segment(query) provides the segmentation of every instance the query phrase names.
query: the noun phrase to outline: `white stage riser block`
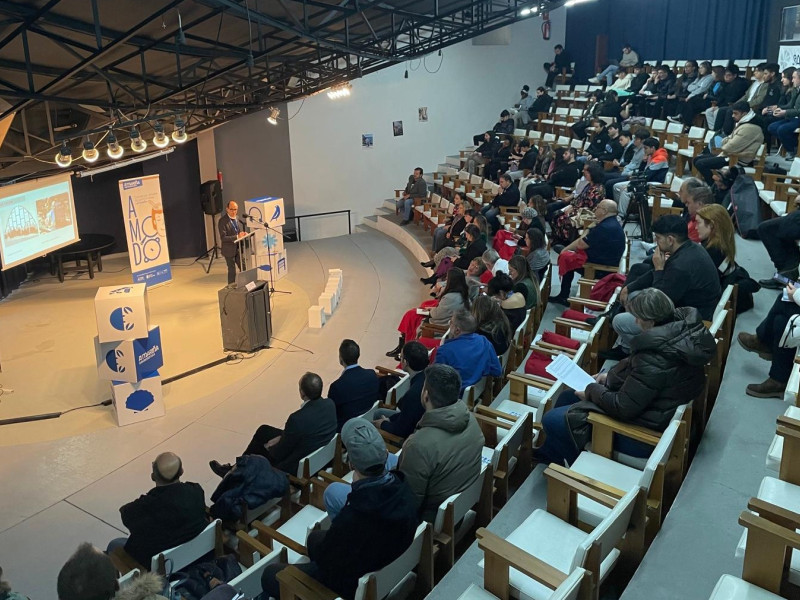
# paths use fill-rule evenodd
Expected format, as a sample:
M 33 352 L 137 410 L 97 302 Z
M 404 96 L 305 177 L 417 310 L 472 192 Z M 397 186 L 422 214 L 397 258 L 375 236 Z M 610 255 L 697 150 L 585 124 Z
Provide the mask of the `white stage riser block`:
M 324 325 L 326 320 L 323 307 L 319 305 L 315 305 L 308 308 L 308 323 L 310 328 L 322 328 Z
M 257 198 L 244 201 L 244 209 L 246 214 L 253 217 L 259 221 L 262 221 L 271 228 L 276 229 L 285 225 L 284 199 L 279 197 L 265 196 Z M 261 223 L 255 222 L 253 228 L 260 227 Z
M 333 286 L 335 286 L 339 292 L 340 293 L 341 293 L 342 287 L 342 282 L 341 278 L 334 278 L 332 277 L 327 280 L 326 288 Z
M 319 296 L 318 304 L 323 308 L 326 317 L 331 316 L 335 310 L 335 306 L 332 294 L 324 293 Z
M 339 303 L 339 299 L 335 289 L 331 290 L 326 290 L 322 293 L 326 294 L 330 294 L 332 297 L 333 312 L 334 311 L 338 308 Z
M 341 295 L 339 288 L 334 285 L 327 285 L 324 291 L 326 293 L 330 293 L 334 295 L 334 299 L 337 305 L 339 304 Z
M 149 374 L 138 383 L 116 382 L 111 383 L 113 402 L 118 426 L 124 426 L 165 416 L 165 406 L 163 400 L 161 377 L 157 371 Z
M 159 370 L 163 365 L 163 356 L 160 333 L 160 328 L 156 326 L 150 328 L 149 334 L 146 338 L 128 340 L 121 342 L 100 343 L 98 336 L 94 338 L 95 343 L 96 361 L 99 378 L 111 381 L 122 381 L 134 383 L 139 381 L 148 374 Z
M 100 343 L 112 342 L 143 338 L 148 337 L 149 319 L 149 307 L 146 290 L 146 284 L 131 284 L 122 286 L 99 287 L 95 297 L 95 307 L 98 336 Z

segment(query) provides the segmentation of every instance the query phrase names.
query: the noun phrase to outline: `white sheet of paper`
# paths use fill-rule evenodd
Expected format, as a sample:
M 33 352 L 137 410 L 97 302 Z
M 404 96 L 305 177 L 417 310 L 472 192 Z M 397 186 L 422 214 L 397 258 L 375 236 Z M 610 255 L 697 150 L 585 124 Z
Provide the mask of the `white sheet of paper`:
M 565 354 L 560 354 L 546 367 L 546 371 L 555 377 L 559 381 L 576 391 L 583 391 L 590 384 L 595 382 L 594 378 L 585 371 L 579 367 Z
M 517 242 L 513 240 L 505 240 L 505 245 L 512 247 L 514 247 L 518 245 L 518 242 Z

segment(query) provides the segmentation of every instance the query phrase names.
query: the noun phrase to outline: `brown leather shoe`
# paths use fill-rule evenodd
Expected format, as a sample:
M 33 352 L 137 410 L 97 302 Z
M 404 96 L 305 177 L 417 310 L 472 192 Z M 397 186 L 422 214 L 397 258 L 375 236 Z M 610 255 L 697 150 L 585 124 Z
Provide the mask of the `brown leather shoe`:
M 786 384 L 777 381 L 771 378 L 770 378 L 759 384 L 751 384 L 746 387 L 746 391 L 747 395 L 759 398 L 777 398 L 782 399 L 784 395 Z
M 740 332 L 737 337 L 739 344 L 747 351 L 757 353 L 761 359 L 771 362 L 773 358 L 769 348 L 759 340 L 757 336 L 749 333 Z

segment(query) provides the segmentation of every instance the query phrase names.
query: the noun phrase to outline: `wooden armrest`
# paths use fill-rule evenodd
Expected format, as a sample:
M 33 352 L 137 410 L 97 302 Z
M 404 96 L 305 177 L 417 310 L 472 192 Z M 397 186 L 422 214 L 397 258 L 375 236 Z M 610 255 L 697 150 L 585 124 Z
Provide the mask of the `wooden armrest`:
M 487 425 L 493 427 L 504 429 L 511 429 L 512 424 L 501 420 L 484 415 L 480 414 L 474 414 L 475 418 L 478 423 Z
M 604 302 L 583 298 L 576 297 L 569 297 L 568 300 L 571 306 L 574 303 L 582 307 L 588 308 L 591 310 L 603 311 L 608 308 L 608 304 Z
M 383 375 L 394 375 L 402 377 L 407 374 L 403 370 L 392 369 L 378 365 L 373 368 L 378 374 Z
M 147 571 L 150 569 L 141 565 L 129 554 L 121 547 L 115 547 L 109 554 L 110 559 L 119 572 L 123 575 L 135 569 L 139 569 L 142 573 Z
M 385 431 L 379 427 L 378 430 L 384 441 L 399 449 L 401 448 L 405 440 L 400 437 Z
M 237 531 L 236 536 L 238 540 L 238 547 L 237 551 L 239 556 L 239 561 L 247 567 L 253 566 L 252 557 L 252 553 L 257 553 L 263 558 L 273 551 L 264 544 L 244 531 Z M 286 562 L 286 548 L 281 548 L 281 562 Z
M 552 469 L 564 475 L 582 483 L 587 486 L 594 489 L 600 493 L 610 496 L 619 500 L 625 495 L 626 491 L 611 486 L 563 466 L 555 463 L 551 463 L 548 468 Z
M 512 567 L 541 584 L 554 590 L 567 578 L 566 574 L 544 562 L 484 528 L 479 528 L 476 532 L 476 536 L 479 546 L 487 556 L 487 563 L 498 561 L 507 566 Z
M 586 323 L 582 321 L 575 320 L 559 317 L 553 319 L 553 324 L 560 324 L 572 328 L 580 329 L 586 331 L 591 331 L 594 326 Z
M 788 183 L 795 182 L 800 182 L 800 176 L 796 176 L 787 174 L 763 173 L 761 176 L 766 186 L 766 182 L 779 183 L 783 183 L 787 179 L 792 180 Z
M 344 483 L 349 485 L 350 483 L 345 480 L 344 479 L 324 470 L 322 470 L 317 474 L 324 482 L 328 484 L 333 483 Z
M 287 473 L 287 475 L 290 485 L 293 485 L 297 487 L 304 487 L 311 483 L 307 480 L 299 478 L 291 473 Z
M 556 494 L 558 488 L 561 487 L 561 493 L 568 491 L 578 494 L 595 501 L 604 506 L 611 509 L 616 505 L 617 500 L 609 495 L 598 491 L 548 466 L 545 470 L 544 474 L 548 481 L 548 511 L 551 510 L 551 497 L 555 500 L 559 498 Z M 561 500 L 567 506 L 571 503 Z
M 598 413 L 590 412 L 588 415 L 588 421 L 595 427 L 610 429 L 611 431 L 652 446 L 656 446 L 660 440 L 660 435 L 656 434 L 650 430 L 639 426 L 623 423 L 606 415 Z
M 503 419 L 515 422 L 519 417 L 494 409 L 484 405 L 477 405 L 474 412 L 477 414 L 481 414 L 498 419 Z
M 800 420 L 789 417 L 785 415 L 782 415 L 777 418 L 778 429 L 784 427 L 789 430 L 796 431 L 800 432 Z
M 339 595 L 296 567 L 291 565 L 286 568 L 278 572 L 277 577 L 281 590 L 281 597 L 290 600 L 336 600 Z
M 755 529 L 763 531 L 779 539 L 788 546 L 794 549 L 800 549 L 800 534 L 794 531 L 776 524 L 762 517 L 756 515 L 748 511 L 743 511 L 738 520 L 739 524 L 748 529 Z
M 577 352 L 577 350 L 570 348 L 563 347 L 543 341 L 541 339 L 536 342 L 536 349 L 547 350 L 553 351 L 551 353 L 555 355 L 560 354 L 566 354 L 571 357 L 574 357 Z
M 514 381 L 522 384 L 528 387 L 535 387 L 547 391 L 558 382 L 534 375 L 513 372 L 515 373 L 510 373 L 507 377 L 508 381 Z
M 265 544 L 265 538 L 271 542 L 267 545 L 271 545 L 274 541 L 298 553 L 308 557 L 308 551 L 305 546 L 286 536 L 275 529 L 259 521 L 255 521 L 253 524 L 258 533 L 258 540 Z
M 784 527 L 794 530 L 800 527 L 800 514 L 795 512 L 754 497 L 750 499 L 747 505 L 748 509 L 753 511 L 763 518 Z

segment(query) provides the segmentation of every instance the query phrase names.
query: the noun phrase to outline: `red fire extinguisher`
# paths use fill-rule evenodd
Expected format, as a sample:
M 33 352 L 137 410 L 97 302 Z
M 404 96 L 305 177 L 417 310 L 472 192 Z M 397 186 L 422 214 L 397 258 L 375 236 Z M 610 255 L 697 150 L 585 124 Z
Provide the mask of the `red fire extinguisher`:
M 543 20 L 542 27 L 542 34 L 544 40 L 549 40 L 550 38 L 551 24 L 549 18 L 549 12 L 543 12 L 542 15 Z

